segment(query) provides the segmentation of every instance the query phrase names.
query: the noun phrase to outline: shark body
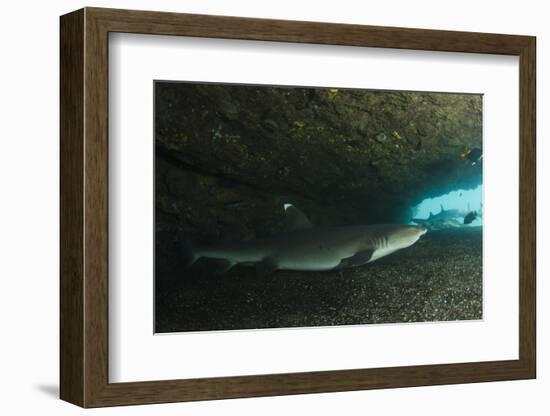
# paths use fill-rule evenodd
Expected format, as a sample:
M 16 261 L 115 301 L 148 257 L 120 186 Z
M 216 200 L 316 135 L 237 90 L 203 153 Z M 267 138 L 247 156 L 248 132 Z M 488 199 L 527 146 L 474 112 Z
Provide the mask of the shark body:
M 439 230 L 460 227 L 473 221 L 465 222 L 464 218 L 475 214 L 475 218 L 481 218 L 482 203 L 480 206 L 480 212 L 472 211 L 471 212 L 469 202 L 466 210 L 458 209 L 444 209 L 443 205 L 441 205 L 440 213 L 434 214 L 431 211 L 428 219 L 414 218 L 410 220 L 415 223 L 423 226 L 431 230 Z
M 412 221 L 429 229 L 434 230 L 446 229 L 451 228 L 459 227 L 464 223 L 458 219 L 466 216 L 469 212 L 469 205 L 468 210 L 452 209 L 444 209 L 443 205 L 441 205 L 441 209 L 439 213 L 435 214 L 431 212 L 427 219 L 413 218 Z
M 196 247 L 188 253 L 190 265 L 200 258 L 215 259 L 219 261 L 218 273 L 222 273 L 237 265 L 255 266 L 262 273 L 268 273 L 278 270 L 313 271 L 323 271 L 360 266 L 374 261 L 413 244 L 427 231 L 424 227 L 407 225 L 387 224 L 338 227 L 314 227 L 298 209 L 289 204 L 285 204 L 285 211 L 291 230 L 268 238 L 222 244 L 209 247 Z

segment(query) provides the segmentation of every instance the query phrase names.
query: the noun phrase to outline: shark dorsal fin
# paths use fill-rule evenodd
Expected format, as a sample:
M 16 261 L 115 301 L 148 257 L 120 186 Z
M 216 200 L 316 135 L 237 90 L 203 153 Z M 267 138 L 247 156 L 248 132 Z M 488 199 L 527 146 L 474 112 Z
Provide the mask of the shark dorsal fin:
M 285 202 L 284 206 L 285 216 L 287 227 L 290 229 L 296 229 L 311 228 L 313 225 L 305 215 L 297 208 L 293 205 Z

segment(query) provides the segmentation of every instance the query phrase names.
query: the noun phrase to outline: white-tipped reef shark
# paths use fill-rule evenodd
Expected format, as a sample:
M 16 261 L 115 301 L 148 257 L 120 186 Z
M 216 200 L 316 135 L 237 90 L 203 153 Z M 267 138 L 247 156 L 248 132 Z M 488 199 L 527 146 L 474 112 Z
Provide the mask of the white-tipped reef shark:
M 439 230 L 460 227 L 466 224 L 472 223 L 478 216 L 481 217 L 479 213 L 470 209 L 470 204 L 468 203 L 466 210 L 458 209 L 444 209 L 442 204 L 440 212 L 434 215 L 431 211 L 427 219 L 413 218 L 410 220 L 415 223 L 423 226 L 431 230 Z M 482 208 L 482 204 L 480 204 L 480 211 Z
M 367 264 L 396 251 L 413 245 L 428 230 L 421 226 L 388 224 L 330 227 L 313 226 L 304 214 L 291 204 L 284 204 L 285 216 L 290 230 L 267 238 L 228 243 L 221 243 L 210 247 L 188 246 L 185 251 L 188 267 L 201 258 L 215 259 L 219 265 L 215 271 L 220 275 L 236 265 L 254 266 L 260 274 L 268 274 L 278 270 L 309 271 L 325 271 L 360 266 Z

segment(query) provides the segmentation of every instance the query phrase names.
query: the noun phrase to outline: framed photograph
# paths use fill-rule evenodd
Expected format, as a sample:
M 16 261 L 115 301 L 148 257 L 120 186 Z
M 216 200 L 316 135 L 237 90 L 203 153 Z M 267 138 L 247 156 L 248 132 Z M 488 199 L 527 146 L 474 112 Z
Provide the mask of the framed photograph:
M 92 407 L 525 379 L 536 378 L 535 277 L 535 37 L 91 8 L 61 16 L 61 352 L 61 399 L 85 407 Z

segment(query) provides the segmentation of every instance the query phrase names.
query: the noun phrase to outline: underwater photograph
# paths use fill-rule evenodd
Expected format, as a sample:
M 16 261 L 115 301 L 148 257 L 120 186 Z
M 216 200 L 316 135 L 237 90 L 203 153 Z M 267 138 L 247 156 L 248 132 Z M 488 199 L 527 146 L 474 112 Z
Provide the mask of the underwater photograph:
M 154 81 L 155 206 L 155 333 L 455 321 L 483 319 L 482 237 L 483 213 L 483 94 L 185 82 Z

